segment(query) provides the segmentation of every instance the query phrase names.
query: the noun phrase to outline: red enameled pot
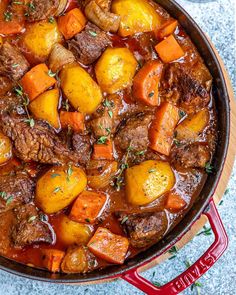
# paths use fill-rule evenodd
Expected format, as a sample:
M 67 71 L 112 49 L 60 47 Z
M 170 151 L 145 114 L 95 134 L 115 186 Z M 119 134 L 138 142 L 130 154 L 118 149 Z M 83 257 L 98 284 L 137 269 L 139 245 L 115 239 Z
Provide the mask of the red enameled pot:
M 173 0 L 155 0 L 175 18 L 179 21 L 194 43 L 208 67 L 214 79 L 213 86 L 213 94 L 215 98 L 218 120 L 218 133 L 219 137 L 216 151 L 213 162 L 216 172 L 208 177 L 199 197 L 193 206 L 177 226 L 159 242 L 147 250 L 127 261 L 124 265 L 118 266 L 113 266 L 84 275 L 76 274 L 52 274 L 46 271 L 29 267 L 0 256 L 0 269 L 30 279 L 34 279 L 54 283 L 79 284 L 100 282 L 104 280 L 116 278 L 122 278 L 148 294 L 170 295 L 179 293 L 189 286 L 208 270 L 220 257 L 227 247 L 228 240 L 223 226 L 212 197 L 219 181 L 222 172 L 226 157 L 228 148 L 230 129 L 230 116 L 229 95 L 227 91 L 226 82 L 223 74 L 222 69 L 211 45 L 204 34 L 191 17 Z M 208 218 L 215 236 L 215 241 L 205 253 L 188 269 L 182 274 L 170 282 L 161 287 L 156 287 L 138 274 L 138 269 L 153 260 L 166 251 L 172 246 L 189 230 L 191 225 L 204 213 Z

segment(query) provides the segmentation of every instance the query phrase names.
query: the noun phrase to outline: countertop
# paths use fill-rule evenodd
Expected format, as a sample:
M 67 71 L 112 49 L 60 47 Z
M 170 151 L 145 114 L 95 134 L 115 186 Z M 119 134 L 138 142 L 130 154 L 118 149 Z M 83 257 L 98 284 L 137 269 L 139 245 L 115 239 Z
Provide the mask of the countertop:
M 219 52 L 229 72 L 235 90 L 236 92 L 236 64 L 235 60 L 236 52 L 235 31 L 236 5 L 235 0 L 194 0 L 190 1 L 182 0 L 177 0 L 190 14 L 204 31 L 208 34 Z M 227 232 L 229 239 L 229 246 L 227 250 L 217 263 L 198 281 L 202 284 L 198 291 L 205 295 L 232 295 L 236 294 L 236 211 L 236 164 L 224 197 L 223 205 L 219 206 L 219 211 Z M 124 281 L 119 280 L 109 283 L 87 286 L 71 286 L 50 284 L 33 281 L 25 279 L 0 271 L 0 294 L 3 295 L 57 295 L 98 294 L 111 295 L 122 294 L 144 294 Z M 201 235 L 196 237 L 182 249 L 178 253 L 175 259 L 169 260 L 154 268 L 144 273 L 143 276 L 147 278 L 163 284 L 177 275 L 186 268 L 185 261 L 194 262 L 209 246 L 213 239 L 212 235 L 205 236 Z M 197 288 L 188 288 L 183 294 L 188 295 L 193 294 L 197 294 Z

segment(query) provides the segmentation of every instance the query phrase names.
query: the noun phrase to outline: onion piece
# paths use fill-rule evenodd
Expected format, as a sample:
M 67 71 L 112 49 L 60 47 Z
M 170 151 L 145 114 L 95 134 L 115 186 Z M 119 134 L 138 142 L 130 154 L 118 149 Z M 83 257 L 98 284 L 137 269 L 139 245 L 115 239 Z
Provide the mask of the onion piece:
M 50 69 L 54 72 L 60 71 L 63 66 L 69 63 L 73 63 L 75 60 L 73 53 L 61 45 L 62 44 L 56 43 L 58 44 L 55 44 L 50 54 L 49 61 L 49 65 Z
M 111 13 L 102 9 L 96 2 L 97 1 L 93 0 L 86 5 L 85 10 L 85 14 L 87 18 L 101 29 L 108 32 L 112 32 L 115 33 L 119 29 L 120 21 L 120 16 L 116 14 Z
M 59 16 L 60 15 L 65 11 L 68 1 L 69 0 L 60 0 L 59 3 L 57 10 L 55 14 L 55 16 Z

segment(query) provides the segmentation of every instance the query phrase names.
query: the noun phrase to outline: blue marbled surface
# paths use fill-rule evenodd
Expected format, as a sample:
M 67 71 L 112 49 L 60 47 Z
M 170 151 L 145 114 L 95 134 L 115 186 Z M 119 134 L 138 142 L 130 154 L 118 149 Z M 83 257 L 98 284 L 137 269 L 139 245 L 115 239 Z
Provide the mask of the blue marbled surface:
M 194 0 L 190 1 L 182 0 L 177 0 L 190 14 L 200 26 L 210 37 L 220 54 L 229 72 L 235 90 L 236 92 L 236 67 L 235 58 L 236 54 L 235 33 L 235 8 L 236 4 L 235 0 Z M 225 194 L 223 204 L 218 208 L 229 237 L 229 247 L 223 256 L 199 281 L 202 285 L 200 292 L 204 295 L 236 295 L 236 194 L 236 164 L 229 184 L 227 194 Z M 125 281 L 118 280 L 110 283 L 88 286 L 75 286 L 57 285 L 38 282 L 25 279 L 0 271 L 0 295 L 17 295 L 75 295 L 110 294 L 114 295 L 119 294 L 143 294 Z M 153 278 L 160 283 L 164 283 L 178 274 L 185 269 L 185 261 L 194 262 L 212 242 L 213 236 L 208 236 L 200 235 L 187 245 L 180 251 L 175 259 L 167 261 L 143 274 L 146 278 L 151 279 Z M 197 294 L 197 290 L 188 288 L 183 294 L 188 295 L 193 294 Z

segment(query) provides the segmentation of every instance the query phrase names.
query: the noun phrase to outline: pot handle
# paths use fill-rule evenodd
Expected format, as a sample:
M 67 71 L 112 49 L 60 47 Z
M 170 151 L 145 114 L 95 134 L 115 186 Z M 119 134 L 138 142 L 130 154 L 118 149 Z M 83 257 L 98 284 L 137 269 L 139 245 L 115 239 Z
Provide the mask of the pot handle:
M 170 282 L 166 284 L 161 287 L 157 287 L 147 280 L 142 277 L 138 274 L 138 269 L 132 269 L 125 273 L 122 278 L 147 294 L 152 295 L 156 294 L 161 295 L 173 295 L 178 294 L 194 283 L 196 281 L 217 261 L 226 249 L 228 245 L 228 238 L 223 225 L 217 209 L 213 199 L 212 199 L 205 209 L 203 213 L 207 216 L 215 236 L 215 239 L 213 243 L 205 253 L 192 265 L 184 272 Z

